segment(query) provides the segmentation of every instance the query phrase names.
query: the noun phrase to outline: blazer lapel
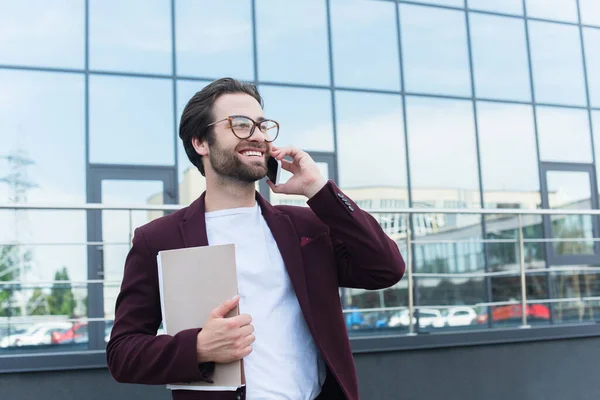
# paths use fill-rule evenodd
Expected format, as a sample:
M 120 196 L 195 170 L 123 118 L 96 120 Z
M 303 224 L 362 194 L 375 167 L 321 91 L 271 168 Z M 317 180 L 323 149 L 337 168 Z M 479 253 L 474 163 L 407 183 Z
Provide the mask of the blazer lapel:
M 301 250 L 297 239 L 298 237 L 294 226 L 289 216 L 279 211 L 265 200 L 261 195 L 257 193 L 256 198 L 262 211 L 263 216 L 273 235 L 283 259 L 287 271 L 307 324 L 313 325 L 310 309 L 305 270 Z
M 200 197 L 191 204 L 184 215 L 183 221 L 180 227 L 185 247 L 193 247 L 206 246 L 208 245 L 208 241 L 206 229 L 205 212 L 205 192 Z

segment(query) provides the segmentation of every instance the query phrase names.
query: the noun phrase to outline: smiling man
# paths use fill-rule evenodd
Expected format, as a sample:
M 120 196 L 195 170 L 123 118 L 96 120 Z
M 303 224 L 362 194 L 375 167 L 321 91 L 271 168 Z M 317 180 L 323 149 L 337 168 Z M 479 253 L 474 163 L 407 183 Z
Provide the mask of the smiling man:
M 127 258 L 121 290 L 117 300 L 115 321 L 107 351 L 108 367 L 117 381 L 130 383 L 163 384 L 189 381 L 210 380 L 215 364 L 244 359 L 245 387 L 235 392 L 177 390 L 172 392 L 173 399 L 307 399 L 358 399 L 357 379 L 338 292 L 339 287 L 380 289 L 395 285 L 404 274 L 405 265 L 397 246 L 369 214 L 361 210 L 332 181 L 328 181 L 308 154 L 295 148 L 274 148 L 273 141 L 279 136 L 279 123 L 264 116 L 262 99 L 254 85 L 225 78 L 213 82 L 192 97 L 183 112 L 179 133 L 189 159 L 206 178 L 206 191 L 191 205 L 136 229 L 131 250 Z M 156 334 L 161 322 L 156 256 L 162 249 L 235 243 L 239 295 L 215 309 L 202 328 L 185 330 L 173 336 Z M 292 176 L 286 183 L 270 187 L 276 193 L 306 195 L 308 207 L 272 206 L 255 190 L 255 181 L 266 177 L 269 156 L 277 158 Z M 239 303 L 241 315 L 230 318 L 224 316 Z

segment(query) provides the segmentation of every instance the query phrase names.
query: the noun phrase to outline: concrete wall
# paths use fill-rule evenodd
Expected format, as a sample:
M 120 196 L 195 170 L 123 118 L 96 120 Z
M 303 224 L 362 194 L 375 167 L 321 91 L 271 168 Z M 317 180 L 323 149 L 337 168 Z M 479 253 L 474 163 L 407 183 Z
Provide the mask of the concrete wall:
M 591 338 L 483 346 L 367 354 L 356 354 L 356 364 L 359 376 L 361 399 L 366 400 L 399 399 L 452 400 L 563 400 L 567 399 L 588 400 L 600 400 L 600 338 Z M 30 373 L 0 374 L 0 399 L 23 400 L 35 399 L 55 400 L 119 400 L 123 399 L 166 400 L 170 398 L 168 391 L 162 387 L 118 384 L 114 382 L 106 369 Z

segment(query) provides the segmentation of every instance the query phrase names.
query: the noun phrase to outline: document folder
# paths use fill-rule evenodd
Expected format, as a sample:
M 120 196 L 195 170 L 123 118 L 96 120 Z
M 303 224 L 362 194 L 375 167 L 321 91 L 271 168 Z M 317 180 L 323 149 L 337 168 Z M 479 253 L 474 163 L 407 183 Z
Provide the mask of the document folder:
M 158 253 L 157 257 L 161 307 L 164 331 L 170 336 L 186 329 L 201 328 L 208 318 L 212 310 L 227 300 L 233 298 L 238 292 L 234 244 L 194 247 L 162 251 Z M 200 382 L 183 382 L 167 385 L 168 389 L 234 391 L 244 384 L 242 360 L 224 364 L 217 363 L 212 379 L 214 383 Z M 226 317 L 239 315 L 239 307 L 237 306 Z

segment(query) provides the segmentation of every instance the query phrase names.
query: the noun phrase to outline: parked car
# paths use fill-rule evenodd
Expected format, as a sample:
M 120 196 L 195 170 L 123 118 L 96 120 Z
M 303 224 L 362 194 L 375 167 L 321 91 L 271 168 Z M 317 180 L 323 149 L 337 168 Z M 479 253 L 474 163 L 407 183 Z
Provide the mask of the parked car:
M 56 332 L 52 333 L 52 344 L 63 344 L 86 343 L 88 340 L 88 325 L 87 321 L 82 323 L 76 323 L 71 326 L 71 328 Z
M 492 308 L 492 322 L 519 322 L 522 317 L 522 307 L 519 303 L 514 305 L 498 306 Z M 550 320 L 550 311 L 548 307 L 542 304 L 530 304 L 526 306 L 526 313 L 528 320 Z M 477 316 L 476 321 L 479 324 L 487 323 L 488 319 L 488 313 L 485 311 Z
M 453 327 L 460 326 L 467 326 L 472 325 L 475 321 L 477 317 L 477 313 L 473 308 L 465 306 L 458 306 L 449 309 L 445 317 L 447 326 Z
M 67 322 L 43 322 L 41 323 L 36 323 L 21 333 L 13 334 L 9 336 L 5 337 L 0 340 L 0 348 L 34 345 L 44 345 L 51 344 L 51 335 L 55 332 L 67 329 L 73 325 Z
M 436 309 L 423 308 L 418 310 L 419 316 L 419 328 L 425 328 L 429 327 L 440 328 L 445 326 L 445 320 L 440 311 Z M 407 327 L 410 325 L 409 310 L 405 309 L 397 312 L 390 317 L 388 324 L 391 327 L 396 327 L 400 326 Z M 413 324 L 417 325 L 416 311 L 413 315 Z

